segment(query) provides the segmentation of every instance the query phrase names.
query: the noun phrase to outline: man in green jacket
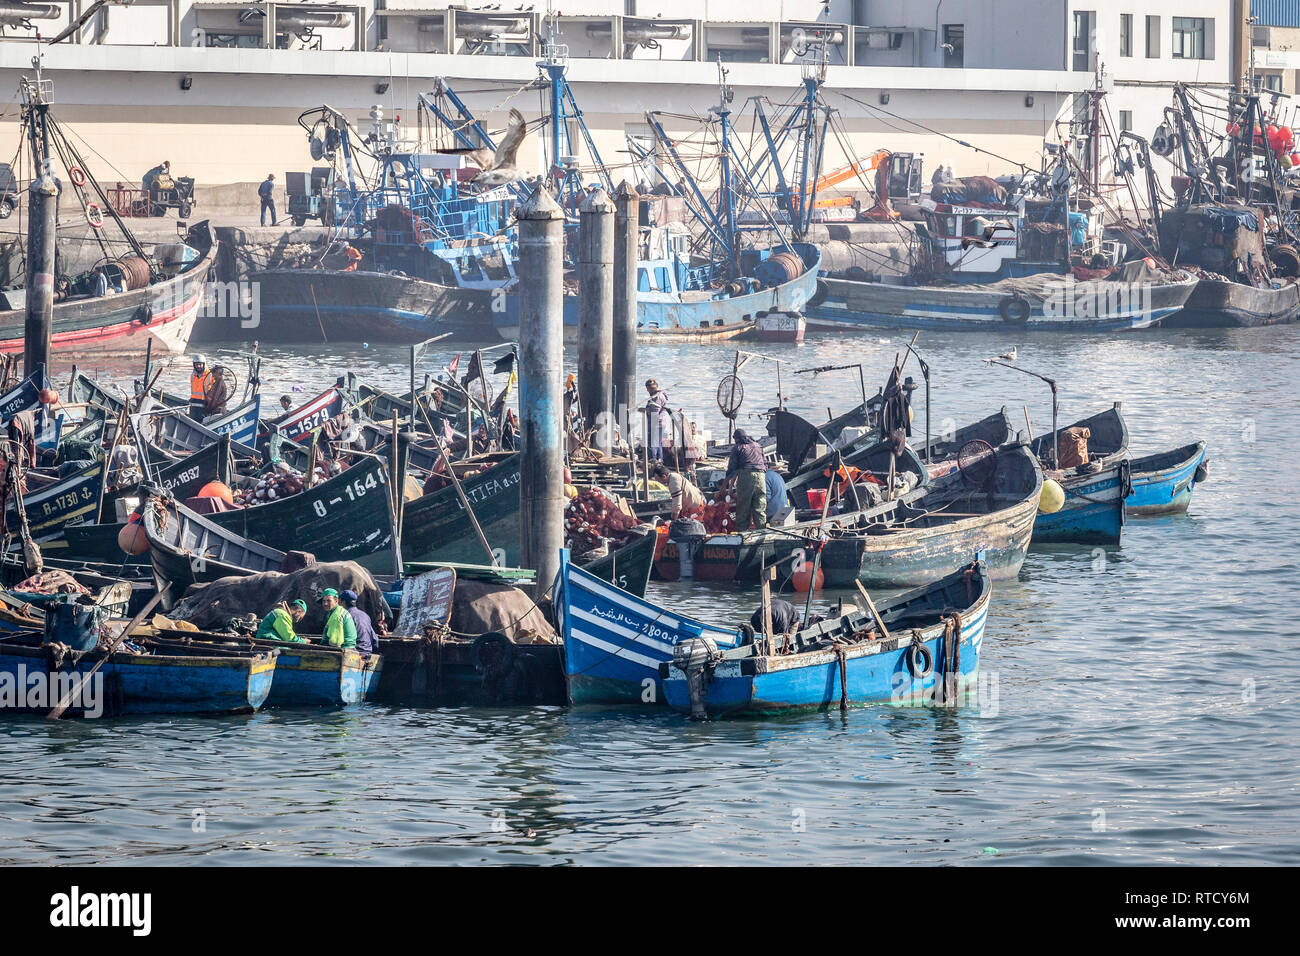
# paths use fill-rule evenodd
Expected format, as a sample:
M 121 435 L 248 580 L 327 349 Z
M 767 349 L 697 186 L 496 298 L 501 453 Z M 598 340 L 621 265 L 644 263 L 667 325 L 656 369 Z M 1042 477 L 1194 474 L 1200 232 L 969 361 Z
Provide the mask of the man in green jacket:
M 278 640 L 283 642 L 306 643 L 307 639 L 296 635 L 295 626 L 306 614 L 307 604 L 299 598 L 288 605 L 282 601 L 265 616 L 255 634 L 258 639 Z
M 357 638 L 355 622 L 347 610 L 340 602 L 338 591 L 332 587 L 322 591 L 321 602 L 325 615 L 324 638 L 326 644 L 330 646 L 355 649 L 357 642 Z

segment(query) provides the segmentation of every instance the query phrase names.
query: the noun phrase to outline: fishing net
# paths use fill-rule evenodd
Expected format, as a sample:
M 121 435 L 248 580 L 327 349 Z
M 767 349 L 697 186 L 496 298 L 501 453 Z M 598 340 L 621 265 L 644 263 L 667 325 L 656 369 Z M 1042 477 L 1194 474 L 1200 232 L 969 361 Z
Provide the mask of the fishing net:
M 724 416 L 730 419 L 734 419 L 738 413 L 744 398 L 744 388 L 743 383 L 735 374 L 727 374 L 719 383 L 717 388 L 716 399 L 719 408 Z
M 997 455 L 992 446 L 984 440 L 974 439 L 963 444 L 958 453 L 957 461 L 959 470 L 966 481 L 977 490 L 989 490 L 994 482 L 997 471 Z

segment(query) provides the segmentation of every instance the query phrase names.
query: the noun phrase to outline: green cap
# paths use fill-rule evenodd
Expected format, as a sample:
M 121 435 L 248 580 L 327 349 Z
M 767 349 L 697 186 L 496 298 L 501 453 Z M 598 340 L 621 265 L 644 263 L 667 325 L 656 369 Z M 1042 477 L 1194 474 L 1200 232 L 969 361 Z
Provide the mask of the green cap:
M 339 596 L 337 590 L 333 588 L 327 588 L 322 591 L 321 596 L 322 599 L 326 597 L 332 597 L 336 598 Z
M 296 607 L 306 612 L 308 609 L 307 605 L 305 601 L 301 599 L 296 599 L 291 603 L 291 607 Z

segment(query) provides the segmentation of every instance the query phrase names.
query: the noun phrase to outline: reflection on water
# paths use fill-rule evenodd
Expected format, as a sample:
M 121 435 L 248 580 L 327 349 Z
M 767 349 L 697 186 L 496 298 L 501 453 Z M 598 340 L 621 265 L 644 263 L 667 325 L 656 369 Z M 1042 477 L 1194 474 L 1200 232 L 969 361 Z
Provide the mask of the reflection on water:
M 1293 652 L 1300 630 L 1288 606 L 1300 587 L 1294 426 L 1300 407 L 1300 328 L 1066 337 L 925 333 L 917 343 L 932 368 L 935 430 L 976 420 L 1004 403 L 1019 426 L 1027 404 L 1035 434 L 1051 425 L 1046 388 L 981 361 L 1017 345 L 1020 364 L 1060 379 L 1063 424 L 1122 399 L 1139 454 L 1208 438 L 1211 480 L 1197 490 L 1188 516 L 1130 521 L 1122 547 L 1034 549 L 1017 580 L 996 586 L 984 644 L 983 671 L 997 696 L 958 712 L 870 707 L 832 713 L 694 724 L 669 713 L 631 713 L 613 708 L 427 711 L 370 706 L 337 713 L 267 712 L 243 719 L 137 718 L 104 723 L 19 719 L 0 722 L 7 772 L 0 779 L 0 860 L 7 862 L 441 862 L 761 863 L 1300 862 L 1294 773 L 1300 681 Z M 789 362 L 781 374 L 789 406 L 817 420 L 859 401 L 856 374 L 793 375 L 793 369 L 861 361 L 873 392 L 910 335 L 814 335 L 805 346 L 752 346 Z M 321 346 L 263 348 L 263 390 L 305 398 L 346 369 L 397 391 L 408 387 L 405 349 Z M 734 353 L 721 347 L 642 347 L 637 378 L 655 377 L 703 428 L 726 430 L 713 399 L 717 381 L 731 370 Z M 749 588 L 653 584 L 650 596 L 700 619 L 734 621 L 758 604 Z M 739 424 L 756 423 L 777 397 L 775 365 L 753 362 L 742 371 L 746 394 Z M 245 377 L 239 346 L 206 350 Z M 457 350 L 434 347 L 419 371 L 441 369 Z M 181 359 L 164 376 L 169 388 L 185 389 L 188 365 Z M 125 380 L 142 369 L 118 363 L 104 371 Z M 920 391 L 916 425 L 925 423 Z

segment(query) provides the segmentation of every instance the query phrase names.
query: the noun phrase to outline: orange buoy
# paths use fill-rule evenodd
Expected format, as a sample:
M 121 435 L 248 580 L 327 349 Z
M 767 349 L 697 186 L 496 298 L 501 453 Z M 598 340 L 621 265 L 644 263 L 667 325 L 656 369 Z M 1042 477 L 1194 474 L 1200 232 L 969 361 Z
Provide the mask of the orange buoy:
M 824 583 L 824 573 L 819 564 L 816 569 L 816 574 L 814 579 L 811 564 L 805 563 L 801 569 L 795 571 L 792 576 L 792 584 L 796 592 L 805 593 L 809 592 L 809 585 L 811 580 L 813 590 L 820 590 Z
M 59 394 L 57 390 L 52 388 L 43 388 L 39 394 L 39 400 L 42 404 L 51 405 L 57 404 L 59 400 Z
M 149 548 L 148 541 L 141 523 L 137 522 L 129 522 L 123 526 L 118 535 L 118 546 L 123 552 L 135 556 L 144 554 Z
M 222 482 L 213 480 L 201 487 L 196 496 L 200 498 L 220 498 L 228 504 L 233 504 L 233 494 L 230 488 Z

